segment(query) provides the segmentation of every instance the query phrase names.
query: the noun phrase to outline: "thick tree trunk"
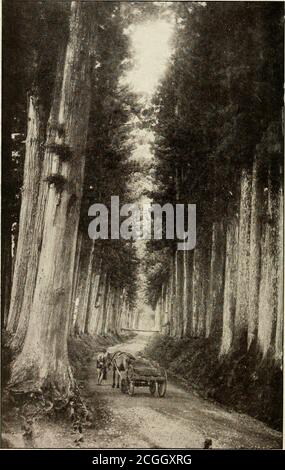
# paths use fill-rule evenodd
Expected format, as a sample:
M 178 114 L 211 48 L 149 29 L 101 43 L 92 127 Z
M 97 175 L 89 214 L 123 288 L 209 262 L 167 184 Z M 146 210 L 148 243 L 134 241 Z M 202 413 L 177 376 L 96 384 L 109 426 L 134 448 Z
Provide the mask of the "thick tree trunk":
M 14 334 L 12 345 L 13 350 L 19 352 L 23 345 L 28 326 L 38 271 L 39 259 L 42 245 L 45 210 L 49 188 L 46 181 L 52 170 L 53 153 L 50 150 L 50 145 L 53 144 L 57 136 L 58 131 L 55 124 L 59 111 L 61 91 L 61 87 L 64 64 L 64 47 L 62 47 L 59 56 L 56 78 L 53 97 L 53 102 L 47 127 L 46 148 L 44 158 L 44 164 L 42 164 L 42 170 L 38 192 L 33 234 L 27 269 L 26 278 L 23 280 L 25 293 L 15 335 Z
M 114 334 L 116 333 L 115 320 L 116 313 L 115 311 L 115 307 L 116 289 L 112 287 L 111 288 L 109 296 L 109 305 L 108 307 L 110 311 L 109 317 L 110 319 L 110 331 L 113 335 Z
M 124 289 L 123 295 L 121 311 L 120 320 L 120 329 L 125 328 L 126 326 L 126 296 L 125 291 Z
M 125 313 L 126 293 L 125 289 L 125 287 L 122 292 L 120 304 L 120 311 L 118 327 L 119 328 L 119 332 L 121 332 L 121 330 L 124 326 L 125 318 L 124 319 Z
M 193 331 L 193 335 L 199 337 L 204 337 L 206 332 L 206 320 L 207 308 L 206 308 L 208 289 L 208 272 L 209 268 L 207 265 L 207 248 L 205 243 L 203 248 L 200 246 L 195 248 L 194 256 L 193 273 L 193 293 L 192 297 L 193 315 L 193 323 L 192 327 Z
M 89 284 L 88 291 L 88 301 L 85 315 L 85 319 L 84 332 L 87 334 L 92 334 L 91 332 L 94 324 L 96 323 L 95 316 L 96 316 L 95 307 L 96 300 L 98 287 L 98 270 L 100 274 L 100 264 L 96 265 L 94 254 L 94 241 L 93 244 L 93 253 L 92 257 L 93 259 L 91 267 L 91 272 L 88 277 Z
M 79 270 L 78 279 L 75 297 L 75 307 L 74 311 L 75 319 L 75 323 L 74 330 L 76 334 L 84 332 L 85 320 L 83 314 L 84 310 L 85 294 L 87 283 L 88 269 L 92 246 L 89 239 L 83 237 L 80 256 L 79 265 Z
M 234 333 L 234 324 L 236 305 L 237 277 L 238 249 L 238 242 L 239 224 L 237 218 L 233 216 L 232 220 L 228 222 L 226 233 L 226 248 L 225 271 L 224 293 L 223 306 L 223 327 L 220 354 L 224 355 L 228 353 L 232 345 Z
M 198 300 L 200 293 L 198 279 L 199 274 L 198 269 L 198 252 L 197 248 L 195 248 L 193 258 L 193 266 L 192 287 L 192 321 L 191 330 L 194 337 L 197 336 L 198 326 Z
M 120 332 L 120 321 L 121 309 L 121 305 L 122 293 L 120 288 L 117 288 L 116 300 L 116 304 L 115 309 L 116 307 L 116 312 L 115 325 L 117 334 L 121 333 Z
M 105 310 L 106 312 L 106 306 L 104 296 L 102 299 L 102 305 L 100 305 L 100 300 L 102 293 L 100 290 L 100 285 L 102 288 L 102 278 L 104 277 L 102 273 L 100 275 L 97 292 L 95 307 L 96 305 L 96 314 L 94 318 L 95 319 L 94 328 L 94 334 L 99 335 L 104 335 L 104 327 L 103 322 L 105 318 L 106 320 Z
M 127 328 L 128 328 L 128 305 L 127 298 L 125 298 L 124 305 L 123 317 L 122 322 L 122 327 Z
M 283 293 L 284 281 L 283 264 L 284 248 L 283 250 L 284 244 L 284 201 L 283 186 L 281 182 L 281 186 L 279 190 L 279 194 L 278 213 L 277 212 L 278 222 L 277 235 L 278 239 L 277 252 L 276 254 L 278 266 L 278 271 L 277 275 L 278 281 L 277 287 L 278 291 L 277 308 L 276 337 L 275 340 L 275 359 L 278 365 L 282 368 L 283 344 L 283 335 L 284 307 Z
M 70 34 L 66 52 L 57 124 L 61 131 L 54 145 L 50 150 L 52 159 L 52 173 L 47 177 L 48 193 L 44 209 L 44 226 L 41 250 L 33 301 L 28 328 L 23 348 L 13 365 L 10 386 L 14 391 L 21 392 L 39 391 L 48 393 L 53 401 L 68 399 L 72 391 L 73 381 L 68 358 L 67 341 L 72 292 L 72 286 L 80 207 L 82 194 L 85 159 L 84 154 L 86 144 L 91 96 L 91 69 L 90 54 L 93 43 L 92 13 L 95 7 L 89 3 L 76 1 L 71 4 Z M 44 165 L 49 165 L 49 159 L 45 158 Z
M 1 283 L 1 327 L 6 328 L 8 323 L 9 309 L 10 296 L 11 292 L 12 276 L 12 240 L 11 227 L 7 220 L 5 220 L 5 227 L 4 225 L 4 220 L 2 224 L 1 246 L 2 256 Z M 2 212 L 2 220 L 5 217 Z
M 170 276 L 170 293 L 169 291 L 170 299 L 170 303 L 169 318 L 170 316 L 169 325 L 169 332 L 170 336 L 175 336 L 175 312 L 176 302 L 175 281 L 175 258 L 173 254 L 171 261 Z
M 104 288 L 103 292 L 101 308 L 101 315 L 105 317 L 105 330 L 106 334 L 112 333 L 111 332 L 111 309 L 110 309 L 112 293 L 112 289 L 110 279 L 109 277 L 106 273 L 105 275 Z
M 221 222 L 214 222 L 212 230 L 212 245 L 211 254 L 210 277 L 207 308 L 206 327 L 206 337 L 212 336 L 212 338 L 219 341 L 222 335 L 223 321 L 223 308 L 224 286 L 225 249 L 225 229 L 223 221 Z
M 261 214 L 264 209 L 262 188 L 260 182 L 259 168 L 260 164 L 256 158 L 255 159 L 253 164 L 252 183 L 251 214 L 250 241 L 249 273 L 249 298 L 248 321 L 248 349 L 254 343 L 257 337 L 258 323 L 258 312 L 259 294 L 261 262 Z
M 163 303 L 161 315 L 161 325 L 160 330 L 161 332 L 165 332 L 165 325 L 167 324 L 168 320 L 168 281 L 166 281 L 163 285 Z
M 125 306 L 124 322 L 124 326 L 127 328 L 129 328 L 129 314 L 128 303 L 126 299 Z
M 183 269 L 182 273 L 183 291 L 182 303 L 183 309 L 183 327 L 182 336 L 186 336 L 187 331 L 188 319 L 188 314 L 189 312 L 188 307 L 189 291 L 188 286 L 189 278 L 188 265 L 187 261 L 189 256 L 189 252 L 187 251 L 183 251 Z
M 73 334 L 73 330 L 76 318 L 76 298 L 78 290 L 79 279 L 80 267 L 80 263 L 81 251 L 83 236 L 82 231 L 78 234 L 76 250 L 75 264 L 73 276 L 72 296 L 71 307 L 71 312 L 69 322 L 69 334 Z
M 109 279 L 107 286 L 106 284 L 106 286 L 104 304 L 102 308 L 106 310 L 107 318 L 107 332 L 110 334 L 114 333 L 113 332 L 112 304 L 113 294 L 113 290 Z
M 88 309 L 88 313 L 86 323 L 85 330 L 86 334 L 95 335 L 99 332 L 99 324 L 101 320 L 99 314 L 100 312 L 97 306 L 99 290 L 101 275 L 101 259 L 99 265 L 94 268 L 93 269 L 92 279 L 91 284 L 91 289 L 90 300 Z
M 94 241 L 91 242 L 90 239 L 85 238 L 85 250 L 82 257 L 80 269 L 80 287 L 79 285 L 80 292 L 78 308 L 78 315 L 76 321 L 76 331 L 79 333 L 85 333 L 87 317 L 89 308 L 91 288 L 92 282 L 92 275 L 94 263 L 94 259 L 95 251 Z
M 155 330 L 156 330 L 160 331 L 161 325 L 160 321 L 161 307 L 162 300 L 161 295 L 160 295 L 158 300 L 156 304 L 155 311 Z
M 266 216 L 263 228 L 261 247 L 261 256 L 262 260 L 261 271 L 261 279 L 259 295 L 258 330 L 258 343 L 264 357 L 269 353 L 273 356 L 275 352 L 276 331 L 278 312 L 278 306 L 280 305 L 279 282 L 278 275 L 280 275 L 280 261 L 279 256 L 280 252 L 279 227 L 280 214 L 279 209 L 279 198 L 277 193 L 272 187 L 271 175 L 268 174 L 267 203 L 265 206 Z
M 11 130 L 12 128 L 10 106 L 9 102 L 7 102 L 8 89 L 6 99 L 4 93 L 8 84 L 7 79 L 3 81 L 2 96 L 2 119 L 3 123 L 2 132 L 2 185 L 1 232 L 1 329 L 6 328 L 8 321 L 11 292 L 12 282 L 12 223 L 13 223 L 10 197 L 11 199 L 11 191 L 9 187 L 11 183 L 12 169 L 12 157 Z
M 192 305 L 193 297 L 193 260 L 194 256 L 193 251 L 187 253 L 185 260 L 185 267 L 184 267 L 186 279 L 185 280 L 184 300 L 185 304 L 185 314 L 187 315 L 185 319 L 184 336 L 192 336 L 193 330 L 192 332 L 193 318 L 193 303 Z
M 164 317 L 165 307 L 165 288 L 166 286 L 164 282 L 161 287 L 161 299 L 159 315 L 159 331 L 161 331 L 163 321 Z
M 236 308 L 234 334 L 234 342 L 236 349 L 239 349 L 246 346 L 247 333 L 248 329 L 249 292 L 249 270 L 250 248 L 250 228 L 251 206 L 251 192 L 252 188 L 251 181 L 251 175 L 249 170 L 243 170 L 241 177 L 240 203 L 239 216 L 239 241 L 238 245 L 237 286 Z
M 92 276 L 94 263 L 95 245 L 94 239 L 92 242 L 89 259 L 88 265 L 86 282 L 85 286 L 84 295 L 81 307 L 81 313 L 80 311 L 82 326 L 81 324 L 82 332 L 86 333 L 86 323 L 88 320 L 88 313 L 89 309 L 90 299 L 92 284 Z
M 180 251 L 176 250 L 176 267 L 175 271 L 176 275 L 176 288 L 175 286 L 176 294 L 176 328 L 175 335 L 179 338 L 183 337 L 184 326 L 183 322 L 184 318 L 183 311 L 183 289 L 184 285 L 183 276 L 184 269 L 183 256 L 184 251 Z
M 13 216 L 11 208 L 11 203 L 15 196 L 15 188 L 11 188 L 12 168 L 12 143 L 13 121 L 13 114 L 12 103 L 14 99 L 13 82 L 11 78 L 13 75 L 13 68 L 10 63 L 9 54 L 5 54 L 3 58 L 2 69 L 2 132 L 1 136 L 2 140 L 1 182 L 2 185 L 1 190 L 1 273 L 1 329 L 6 328 L 8 320 L 12 281 L 12 234 Z M 3 29 L 3 41 L 5 45 L 5 29 Z M 7 28 L 9 21 L 6 21 L 6 28 Z
M 37 96 L 29 96 L 28 119 L 28 125 L 26 141 L 26 149 L 23 184 L 17 249 L 13 278 L 10 307 L 7 329 L 11 332 L 15 332 L 17 328 L 19 317 L 22 309 L 25 292 L 25 283 L 32 247 L 37 204 L 42 162 L 41 155 L 41 150 L 43 135 L 41 112 L 39 100 Z
M 102 274 L 102 281 L 99 287 L 98 301 L 99 305 L 98 310 L 98 314 L 102 316 L 102 323 L 101 334 L 106 335 L 108 334 L 108 326 L 109 328 L 108 321 L 107 302 L 109 287 L 109 280 L 107 277 L 107 273 Z
M 119 320 L 119 314 L 120 296 L 120 292 L 119 288 L 116 288 L 115 290 L 113 307 L 114 323 L 114 328 L 117 335 L 119 334 L 118 322 Z

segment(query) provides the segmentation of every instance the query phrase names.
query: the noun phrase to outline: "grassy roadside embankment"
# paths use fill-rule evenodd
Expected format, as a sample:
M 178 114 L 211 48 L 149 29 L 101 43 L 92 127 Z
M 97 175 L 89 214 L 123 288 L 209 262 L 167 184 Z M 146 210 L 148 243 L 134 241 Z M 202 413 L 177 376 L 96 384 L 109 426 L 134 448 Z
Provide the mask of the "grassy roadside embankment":
M 151 358 L 157 361 L 168 370 L 171 375 L 181 380 L 187 388 L 194 390 L 206 399 L 211 399 L 224 405 L 229 408 L 239 412 L 246 413 L 266 423 L 277 430 L 282 430 L 282 402 L 283 398 L 282 371 L 275 365 L 273 360 L 268 357 L 262 360 L 260 356 L 252 351 L 242 354 L 237 351 L 218 361 L 219 347 L 208 339 L 196 338 L 177 339 L 166 336 L 156 335 L 146 349 L 146 354 Z

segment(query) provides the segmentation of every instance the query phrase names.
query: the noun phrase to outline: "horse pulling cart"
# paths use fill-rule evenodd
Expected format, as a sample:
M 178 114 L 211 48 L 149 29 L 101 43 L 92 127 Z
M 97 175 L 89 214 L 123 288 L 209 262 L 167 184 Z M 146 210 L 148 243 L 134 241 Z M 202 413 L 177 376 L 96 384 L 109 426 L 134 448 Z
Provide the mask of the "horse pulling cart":
M 157 363 L 144 359 L 136 359 L 128 365 L 125 371 L 117 371 L 120 375 L 120 386 L 122 393 L 127 393 L 132 396 L 135 392 L 135 387 L 148 387 L 151 395 L 159 397 L 165 397 L 167 386 L 167 375 L 165 369 L 161 368 Z

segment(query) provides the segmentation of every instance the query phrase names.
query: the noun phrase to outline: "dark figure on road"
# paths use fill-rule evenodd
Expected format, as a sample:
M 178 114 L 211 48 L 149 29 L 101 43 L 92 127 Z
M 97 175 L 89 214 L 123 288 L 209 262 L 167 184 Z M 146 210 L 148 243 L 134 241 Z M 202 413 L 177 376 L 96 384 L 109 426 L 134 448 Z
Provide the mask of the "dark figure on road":
M 212 439 L 205 439 L 204 445 L 204 449 L 212 449 Z
M 98 385 L 101 385 L 102 381 L 107 379 L 107 371 L 111 364 L 110 357 L 110 353 L 106 352 L 106 350 L 103 350 L 105 351 L 99 353 L 97 357 L 96 364 L 97 369 Z

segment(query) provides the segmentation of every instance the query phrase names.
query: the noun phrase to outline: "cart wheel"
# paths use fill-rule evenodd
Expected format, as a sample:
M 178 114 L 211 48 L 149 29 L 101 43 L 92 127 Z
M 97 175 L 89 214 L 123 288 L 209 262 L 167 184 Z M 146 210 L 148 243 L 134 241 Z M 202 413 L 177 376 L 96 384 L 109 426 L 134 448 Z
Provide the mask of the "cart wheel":
M 156 388 L 156 383 L 155 381 L 151 381 L 149 385 L 149 389 L 152 396 L 154 396 L 156 392 L 157 386 Z
M 128 393 L 131 397 L 132 396 L 134 395 L 134 385 L 132 381 L 131 380 L 128 384 Z
M 158 396 L 161 397 L 161 398 L 165 396 L 166 392 L 167 384 L 166 386 L 166 381 L 162 382 L 157 383 L 157 388 Z
M 127 393 L 128 389 L 126 381 L 126 379 L 121 379 L 121 392 L 125 394 Z

